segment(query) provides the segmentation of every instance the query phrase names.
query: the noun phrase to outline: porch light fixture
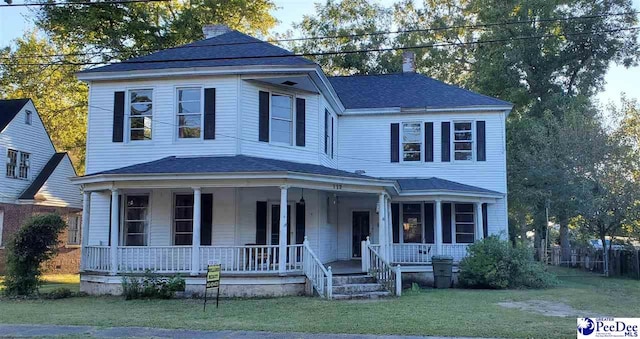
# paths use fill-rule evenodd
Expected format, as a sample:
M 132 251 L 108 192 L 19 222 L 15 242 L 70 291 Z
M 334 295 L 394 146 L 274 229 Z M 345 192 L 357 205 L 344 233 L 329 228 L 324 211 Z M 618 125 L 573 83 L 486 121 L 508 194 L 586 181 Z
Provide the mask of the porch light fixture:
M 299 202 L 299 204 L 304 205 L 305 205 L 304 194 L 304 190 L 302 187 L 301 192 L 301 198 Z

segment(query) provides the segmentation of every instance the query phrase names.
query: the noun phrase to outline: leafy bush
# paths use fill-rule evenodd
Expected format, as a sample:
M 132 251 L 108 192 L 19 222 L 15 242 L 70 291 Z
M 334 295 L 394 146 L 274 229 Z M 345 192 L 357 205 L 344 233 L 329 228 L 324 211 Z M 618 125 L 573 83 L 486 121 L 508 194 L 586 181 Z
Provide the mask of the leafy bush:
M 534 261 L 532 251 L 524 246 L 512 247 L 510 243 L 495 236 L 491 236 L 468 247 L 469 254 L 461 261 L 460 266 L 459 282 L 462 287 L 473 288 L 488 288 L 495 289 L 518 288 L 545 288 L 557 284 L 556 276 L 546 271 L 544 264 Z
M 143 277 L 123 277 L 122 283 L 123 291 L 123 295 L 126 300 L 145 298 L 150 298 L 169 299 L 174 297 L 176 292 L 180 291 L 184 291 L 186 286 L 185 281 L 182 277 L 178 275 L 169 278 L 156 276 L 148 270 Z
M 45 299 L 62 299 L 71 297 L 75 295 L 69 288 L 62 287 L 51 290 L 50 292 L 41 294 L 41 296 Z
M 39 277 L 42 275 L 41 264 L 55 255 L 57 249 L 59 233 L 67 226 L 59 215 L 55 214 L 47 214 L 33 217 L 27 221 L 18 231 L 7 245 L 6 269 L 5 286 L 4 293 L 9 296 L 28 296 L 34 294 L 39 285 Z

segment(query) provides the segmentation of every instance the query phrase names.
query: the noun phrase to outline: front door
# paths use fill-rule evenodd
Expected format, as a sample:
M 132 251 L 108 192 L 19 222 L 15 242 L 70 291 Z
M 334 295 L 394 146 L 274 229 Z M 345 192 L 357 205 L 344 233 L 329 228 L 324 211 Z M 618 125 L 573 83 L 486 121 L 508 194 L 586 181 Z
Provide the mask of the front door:
M 369 235 L 370 216 L 368 211 L 354 211 L 352 217 L 352 257 L 361 257 L 361 242 L 366 239 Z

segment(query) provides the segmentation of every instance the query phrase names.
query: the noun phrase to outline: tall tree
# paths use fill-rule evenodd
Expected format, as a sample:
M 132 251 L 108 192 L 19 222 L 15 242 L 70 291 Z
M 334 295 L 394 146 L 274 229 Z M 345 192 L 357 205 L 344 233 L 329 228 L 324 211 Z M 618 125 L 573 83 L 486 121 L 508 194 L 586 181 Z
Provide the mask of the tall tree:
M 79 62 L 74 56 L 62 57 L 56 57 L 51 55 L 73 54 L 74 50 L 59 48 L 46 39 L 39 37 L 36 32 L 29 32 L 23 37 L 15 40 L 15 47 L 0 49 L 0 97 L 5 99 L 16 98 L 31 98 L 36 106 L 46 128 L 57 150 L 69 152 L 75 166 L 81 174 L 84 170 L 85 147 L 86 139 L 87 97 L 88 91 L 87 86 L 76 79 L 75 72 L 80 71 L 80 66 L 58 64 Z
M 256 35 L 265 35 L 278 21 L 269 13 L 276 8 L 271 0 L 230 0 L 226 1 L 208 0 L 193 0 L 185 2 L 177 0 L 135 3 L 96 3 L 89 6 L 77 5 L 53 6 L 42 6 L 37 13 L 37 24 L 42 28 L 58 43 L 91 53 L 92 60 L 106 62 L 125 59 L 147 54 L 153 51 L 191 42 L 203 38 L 201 27 L 207 24 L 225 24 L 231 28 Z M 75 0 L 67 0 L 71 5 Z

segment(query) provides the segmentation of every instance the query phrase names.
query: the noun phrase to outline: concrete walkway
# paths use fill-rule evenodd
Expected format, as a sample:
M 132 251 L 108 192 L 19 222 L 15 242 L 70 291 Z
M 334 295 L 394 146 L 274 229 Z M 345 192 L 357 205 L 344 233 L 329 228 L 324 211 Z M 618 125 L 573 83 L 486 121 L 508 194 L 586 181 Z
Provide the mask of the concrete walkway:
M 18 325 L 0 324 L 0 337 L 46 337 L 69 336 L 107 338 L 199 338 L 226 339 L 255 339 L 259 338 L 276 339 L 298 339 L 302 338 L 315 339 L 329 339 L 334 338 L 347 339 L 437 339 L 445 337 L 392 336 L 336 334 L 279 333 L 243 331 L 205 331 L 170 329 L 145 328 L 141 327 L 118 327 L 100 328 L 92 326 L 39 325 Z

